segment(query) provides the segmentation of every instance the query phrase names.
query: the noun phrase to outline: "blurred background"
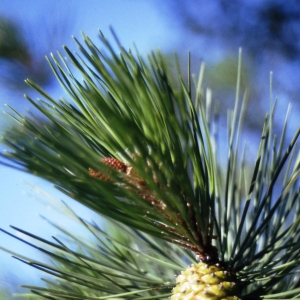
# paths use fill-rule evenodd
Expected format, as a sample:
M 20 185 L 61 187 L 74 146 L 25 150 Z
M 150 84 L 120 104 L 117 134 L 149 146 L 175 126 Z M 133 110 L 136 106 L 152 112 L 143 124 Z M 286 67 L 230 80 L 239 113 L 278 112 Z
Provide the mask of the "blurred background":
M 233 106 L 237 71 L 238 50 L 241 46 L 243 50 L 242 89 L 248 89 L 250 102 L 246 117 L 246 137 L 250 142 L 249 153 L 256 152 L 264 117 L 270 106 L 270 71 L 273 72 L 273 94 L 278 100 L 278 110 L 275 127 L 279 133 L 284 121 L 288 103 L 292 104 L 292 112 L 288 129 L 291 137 L 299 125 L 298 115 L 300 108 L 299 96 L 300 88 L 299 78 L 300 64 L 300 2 L 296 0 L 285 1 L 251 0 L 232 1 L 218 0 L 205 1 L 201 0 L 126 0 L 46 1 L 24 0 L 20 1 L 0 0 L 0 110 L 10 113 L 8 105 L 24 115 L 33 110 L 22 95 L 27 94 L 34 98 L 39 96 L 27 87 L 23 79 L 30 78 L 41 86 L 56 99 L 66 95 L 60 87 L 44 57 L 52 52 L 63 51 L 61 46 L 65 44 L 73 51 L 78 51 L 71 37 L 75 36 L 81 40 L 81 30 L 97 44 L 99 28 L 109 40 L 113 40 L 109 27 L 113 28 L 125 48 L 136 46 L 140 53 L 145 56 L 152 50 L 161 49 L 166 56 L 171 56 L 176 50 L 184 68 L 187 58 L 187 52 L 191 50 L 192 60 L 192 71 L 197 75 L 201 61 L 206 63 L 205 86 L 213 89 L 212 98 L 219 101 L 221 112 Z M 99 218 L 56 191 L 49 183 L 32 176 L 0 165 L 0 227 L 11 232 L 10 224 L 46 238 L 55 235 L 55 230 L 41 215 L 55 220 L 56 215 L 51 206 L 39 201 L 46 198 L 36 187 L 58 200 L 64 200 L 86 219 Z M 21 283 L 33 284 L 38 282 L 41 274 L 14 259 L 8 254 L 0 250 L 0 286 L 7 294 L 18 291 Z M 36 252 L 22 243 L 0 232 L 0 246 L 35 258 Z M 0 118 L 0 129 L 1 133 L 14 123 L 10 117 L 1 113 Z M 226 125 L 226 113 L 223 112 L 224 118 L 220 120 L 221 124 Z M 71 226 L 62 218 L 59 223 L 64 226 Z M 1 152 L 6 150 L 4 146 L 0 145 Z

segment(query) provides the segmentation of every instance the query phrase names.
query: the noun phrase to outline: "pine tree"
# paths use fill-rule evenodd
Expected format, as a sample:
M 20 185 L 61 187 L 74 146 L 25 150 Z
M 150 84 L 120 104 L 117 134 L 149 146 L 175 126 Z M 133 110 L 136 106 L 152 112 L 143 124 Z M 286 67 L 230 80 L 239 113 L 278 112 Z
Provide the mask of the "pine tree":
M 1 141 L 11 149 L 2 156 L 2 163 L 47 179 L 67 195 L 105 217 L 108 225 L 105 230 L 95 223 L 84 220 L 64 203 L 64 216 L 73 218 L 93 235 L 94 239 L 88 239 L 53 223 L 66 237 L 66 241 L 56 238 L 52 241 L 17 228 L 12 228 L 32 238 L 35 242 L 21 240 L 49 256 L 50 262 L 42 262 L 8 250 L 19 260 L 50 275 L 45 280 L 46 286 L 23 286 L 29 289 L 29 297 L 52 299 L 187 299 L 300 299 L 299 265 L 300 261 L 300 243 L 299 150 L 297 144 L 300 128 L 286 147 L 287 116 L 280 140 L 272 132 L 276 102 L 271 99 L 271 111 L 266 116 L 255 163 L 247 161 L 246 145 L 241 151 L 240 139 L 247 94 L 240 101 L 240 83 L 241 54 L 238 68 L 237 89 L 234 108 L 228 114 L 228 132 L 223 134 L 218 127 L 218 112 L 212 108 L 213 102 L 208 92 L 205 98 L 202 85 L 204 69 L 202 64 L 198 78 L 188 73 L 187 83 L 175 58 L 176 76 L 172 71 L 169 63 L 160 52 L 151 53 L 147 62 L 136 52 L 127 51 L 118 43 L 119 55 L 101 33 L 103 50 L 98 49 L 87 36 L 83 35 L 85 46 L 75 39 L 82 54 L 72 54 L 66 46 L 67 59 L 59 53 L 48 60 L 55 75 L 68 94 L 70 99 L 54 99 L 32 81 L 26 80 L 43 98 L 36 101 L 25 96 L 43 115 L 22 116 L 12 109 L 12 116 L 20 124 L 7 130 Z M 219 158 L 227 150 L 227 160 L 225 164 Z M 227 149 L 223 144 L 221 138 L 227 133 Z M 2 229 L 6 233 L 18 237 Z

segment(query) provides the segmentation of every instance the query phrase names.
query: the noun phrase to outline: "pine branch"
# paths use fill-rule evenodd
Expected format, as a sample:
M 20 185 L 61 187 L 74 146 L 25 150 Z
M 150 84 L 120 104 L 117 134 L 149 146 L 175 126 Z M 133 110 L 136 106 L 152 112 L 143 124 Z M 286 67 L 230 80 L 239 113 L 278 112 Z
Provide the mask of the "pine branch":
M 130 237 L 122 243 L 122 236 L 113 238 L 97 226 L 84 221 L 73 213 L 73 217 L 94 235 L 97 244 L 89 245 L 89 241 L 84 242 L 66 229 L 55 226 L 89 254 L 73 250 L 68 244 L 57 238 L 51 242 L 20 229 L 14 228 L 43 244 L 43 248 L 31 243 L 30 245 L 50 256 L 56 263 L 52 265 L 16 255 L 21 261 L 56 277 L 58 282 L 47 281 L 48 288 L 27 286 L 35 293 L 46 298 L 105 299 L 119 295 L 120 299 L 160 299 L 170 295 L 173 274 L 183 267 L 185 258 L 190 260 L 193 252 L 203 262 L 220 265 L 233 275 L 241 288 L 243 299 L 260 299 L 270 297 L 295 297 L 298 292 L 299 281 L 295 275 L 299 270 L 300 255 L 299 154 L 298 140 L 300 128 L 285 147 L 288 112 L 280 139 L 273 135 L 273 127 L 276 103 L 272 105 L 270 113 L 266 116 L 256 160 L 249 166 L 246 160 L 247 153 L 240 151 L 242 126 L 247 102 L 247 91 L 240 100 L 241 52 L 239 60 L 236 97 L 234 109 L 228 113 L 227 162 L 225 168 L 219 160 L 220 153 L 224 153 L 224 145 L 218 142 L 217 122 L 218 114 L 213 112 L 210 92 L 204 99 L 202 86 L 204 66 L 200 69 L 199 78 L 194 77 L 195 91 L 192 90 L 192 77 L 189 70 L 187 84 L 179 71 L 175 80 L 169 69 L 169 64 L 160 52 L 151 54 L 146 62 L 138 53 L 134 54 L 119 45 L 120 55 L 116 54 L 114 47 L 101 35 L 104 51 L 99 50 L 84 34 L 84 46 L 75 39 L 81 54 L 72 54 L 66 46 L 67 60 L 59 53 L 48 60 L 58 80 L 67 92 L 69 99 L 56 100 L 28 79 L 28 84 L 44 97 L 36 101 L 25 96 L 41 113 L 42 117 L 32 116 L 24 117 L 13 111 L 14 117 L 20 125 L 6 132 L 2 140 L 11 150 L 3 155 L 3 163 L 47 179 L 67 195 L 100 214 L 115 224 L 124 224 L 123 232 Z

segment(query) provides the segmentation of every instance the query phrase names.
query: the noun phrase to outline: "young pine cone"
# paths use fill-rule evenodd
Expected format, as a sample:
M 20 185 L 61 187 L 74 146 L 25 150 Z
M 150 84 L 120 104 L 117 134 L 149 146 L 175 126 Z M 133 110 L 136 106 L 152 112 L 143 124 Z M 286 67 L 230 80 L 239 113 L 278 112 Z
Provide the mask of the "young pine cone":
M 127 173 L 128 166 L 126 164 L 115 158 L 109 157 L 104 157 L 106 158 L 102 158 L 101 161 L 102 162 L 107 165 L 121 172 L 126 173 Z M 91 168 L 89 168 L 89 175 L 100 180 L 106 181 L 110 181 L 111 180 L 110 177 L 106 174 L 104 174 Z
M 139 177 L 131 166 L 115 158 L 109 157 L 101 158 L 101 162 L 119 171 L 128 175 L 127 182 L 131 185 L 135 186 L 136 188 L 135 192 L 140 196 L 154 205 L 160 209 L 164 210 L 166 206 L 162 201 L 158 201 L 152 194 L 146 186 L 144 180 Z M 89 167 L 89 175 L 99 180 L 108 181 L 112 181 L 108 174 L 103 173 L 95 170 Z

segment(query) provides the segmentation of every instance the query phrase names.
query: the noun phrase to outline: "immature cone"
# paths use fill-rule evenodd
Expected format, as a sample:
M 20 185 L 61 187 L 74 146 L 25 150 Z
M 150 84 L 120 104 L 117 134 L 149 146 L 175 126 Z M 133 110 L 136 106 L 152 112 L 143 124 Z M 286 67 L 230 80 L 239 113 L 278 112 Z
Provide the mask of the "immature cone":
M 105 157 L 101 158 L 101 162 L 117 170 L 122 173 L 125 173 L 127 176 L 127 182 L 131 185 L 136 187 L 136 193 L 140 196 L 146 200 L 150 202 L 155 206 L 162 212 L 166 206 L 164 202 L 158 200 L 152 195 L 151 191 L 147 188 L 143 179 L 139 177 L 139 176 L 135 171 L 132 166 L 112 157 Z M 100 172 L 89 167 L 89 175 L 99 180 L 106 181 L 111 181 L 109 174 Z M 155 180 L 155 176 L 153 179 Z
M 210 265 L 203 263 L 200 263 L 191 265 L 178 276 L 176 280 L 176 285 L 172 291 L 173 294 L 170 299 L 173 300 L 241 300 L 236 296 L 238 293 L 236 285 L 234 281 L 234 277 L 222 268 L 218 264 Z
M 114 158 L 110 157 L 104 157 L 106 158 L 102 158 L 101 161 L 102 162 L 107 165 L 121 172 L 126 173 L 127 171 L 128 166 L 124 163 Z M 110 181 L 110 177 L 106 174 L 104 174 L 95 170 L 91 168 L 89 168 L 89 174 L 93 177 L 99 179 L 99 180 Z

